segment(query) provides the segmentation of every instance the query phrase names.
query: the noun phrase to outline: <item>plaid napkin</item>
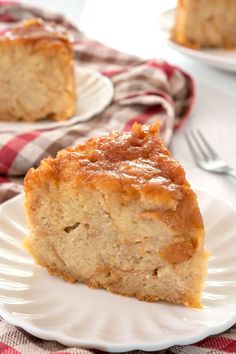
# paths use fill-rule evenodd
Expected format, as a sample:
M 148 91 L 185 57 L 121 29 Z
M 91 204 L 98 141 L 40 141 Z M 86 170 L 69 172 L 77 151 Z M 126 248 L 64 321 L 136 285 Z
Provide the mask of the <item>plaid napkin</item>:
M 79 66 L 98 70 L 111 79 L 113 83 L 115 92 L 113 101 L 101 114 L 88 121 L 69 127 L 43 131 L 34 130 L 32 123 L 32 130 L 24 133 L 15 131 L 0 132 L 0 203 L 22 192 L 22 179 L 28 169 L 33 166 L 37 167 L 42 158 L 49 155 L 55 156 L 56 152 L 68 145 L 74 145 L 80 143 L 91 136 L 105 134 L 114 130 L 128 130 L 135 121 L 142 123 L 150 123 L 157 120 L 161 120 L 161 135 L 167 145 L 170 141 L 173 131 L 180 126 L 189 115 L 194 99 L 194 85 L 190 76 L 178 68 L 160 60 L 151 60 L 146 62 L 136 57 L 116 51 L 88 38 L 62 16 L 48 13 L 39 9 L 10 2 L 0 1 L 0 20 L 3 28 L 23 19 L 34 17 L 40 17 L 64 27 L 68 30 L 74 43 L 75 57 Z M 0 354 L 63 353 L 79 353 L 83 354 L 97 353 L 100 351 L 75 348 L 68 348 L 54 341 L 45 341 L 32 336 L 23 330 L 9 324 L 0 317 Z M 217 353 L 236 353 L 236 326 L 222 335 L 209 338 L 191 346 L 177 346 L 158 352 L 171 354 L 178 353 L 191 353 L 196 354 Z

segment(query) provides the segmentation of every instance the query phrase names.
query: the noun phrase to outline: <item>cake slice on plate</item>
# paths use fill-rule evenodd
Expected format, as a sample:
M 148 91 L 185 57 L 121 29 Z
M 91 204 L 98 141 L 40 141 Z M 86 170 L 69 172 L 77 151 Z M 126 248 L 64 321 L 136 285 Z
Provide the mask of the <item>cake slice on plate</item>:
M 177 4 L 175 23 L 172 33 L 172 39 L 183 46 L 198 48 L 205 47 L 228 48 L 236 48 L 236 0 L 179 0 Z
M 206 272 L 207 255 L 204 249 L 204 228 L 195 193 L 191 189 L 185 177 L 185 172 L 178 162 L 173 159 L 158 137 L 159 125 L 143 126 L 134 123 L 131 132 L 115 132 L 110 135 L 88 140 L 86 144 L 68 148 L 59 152 L 55 159 L 47 158 L 43 160 L 38 168 L 29 170 L 25 178 L 25 204 L 30 231 L 25 244 L 37 263 L 47 268 L 50 273 L 61 277 L 70 282 L 78 281 L 96 288 L 103 288 L 115 293 L 130 296 L 149 301 L 164 300 L 193 307 L 201 307 L 201 293 Z
M 30 19 L 10 28 L 0 35 L 0 121 L 23 121 L 32 122 L 43 119 L 48 118 L 58 121 L 70 119 L 74 114 L 76 105 L 75 83 L 74 72 L 73 53 L 72 46 L 66 34 L 56 30 L 56 28 L 38 19 Z

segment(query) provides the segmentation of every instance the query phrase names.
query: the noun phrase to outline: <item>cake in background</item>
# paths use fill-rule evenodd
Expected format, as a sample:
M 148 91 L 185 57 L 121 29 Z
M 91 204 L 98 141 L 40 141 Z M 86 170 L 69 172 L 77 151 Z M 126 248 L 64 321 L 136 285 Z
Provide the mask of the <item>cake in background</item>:
M 236 48 L 236 0 L 179 0 L 177 3 L 176 14 L 174 26 L 172 30 L 172 40 L 183 46 L 194 48 L 222 48 L 227 49 Z
M 159 125 L 145 126 L 134 124 L 131 132 L 121 133 L 115 132 L 110 135 L 88 140 L 86 144 L 60 151 L 55 159 L 47 158 L 43 160 L 38 168 L 29 170 L 25 179 L 25 204 L 30 233 L 25 242 L 26 247 L 40 265 L 46 267 L 51 274 L 59 276 L 70 282 L 79 281 L 96 288 L 103 288 L 115 293 L 136 297 L 141 300 L 152 301 L 164 300 L 192 307 L 201 307 L 201 293 L 206 273 L 207 254 L 204 249 L 204 227 L 196 196 L 186 179 L 184 170 L 171 156 L 158 137 Z
M 47 118 L 58 121 L 68 119 L 74 115 L 76 103 L 75 84 L 72 46 L 66 34 L 56 31 L 55 27 L 38 19 L 31 19 L 21 23 L 4 31 L 0 36 L 0 120 L 11 121 L 16 121 L 20 120 L 24 121 L 31 122 Z

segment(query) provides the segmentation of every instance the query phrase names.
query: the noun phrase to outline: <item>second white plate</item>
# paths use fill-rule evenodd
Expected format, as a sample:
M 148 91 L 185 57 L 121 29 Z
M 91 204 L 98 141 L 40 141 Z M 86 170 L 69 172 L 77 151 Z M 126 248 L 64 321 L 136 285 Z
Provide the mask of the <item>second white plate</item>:
M 115 295 L 103 290 L 91 289 L 81 284 L 69 284 L 58 278 L 49 275 L 45 269 L 35 265 L 32 259 L 21 246 L 26 233 L 25 227 L 26 223 L 22 204 L 23 196 L 19 196 L 4 204 L 0 208 L 0 315 L 11 323 L 24 329 L 30 333 L 43 339 L 54 340 L 70 346 L 79 346 L 117 352 L 126 351 L 137 349 L 149 351 L 159 350 L 173 345 L 193 343 L 207 336 L 221 332 L 233 325 L 236 321 L 236 210 L 222 201 L 218 200 L 204 192 L 197 192 L 206 227 L 206 246 L 212 253 L 209 263 L 209 271 L 203 296 L 204 309 L 196 310 L 162 302 L 156 303 L 150 303 L 122 296 Z
M 51 129 L 68 126 L 85 121 L 102 112 L 111 101 L 113 97 L 114 93 L 112 81 L 98 72 L 91 70 L 82 68 L 77 65 L 75 66 L 76 88 L 77 99 L 76 115 L 65 121 L 59 121 L 45 120 L 29 123 L 21 121 L 15 122 L 6 122 L 0 121 L 0 132 L 14 131 L 19 132 L 37 130 Z
M 212 49 L 194 49 L 183 46 L 176 43 L 170 39 L 170 31 L 173 26 L 174 22 L 175 9 L 171 9 L 163 13 L 160 18 L 160 28 L 167 38 L 166 37 L 166 42 L 174 49 L 192 58 L 219 69 L 227 71 L 236 72 L 236 50 Z

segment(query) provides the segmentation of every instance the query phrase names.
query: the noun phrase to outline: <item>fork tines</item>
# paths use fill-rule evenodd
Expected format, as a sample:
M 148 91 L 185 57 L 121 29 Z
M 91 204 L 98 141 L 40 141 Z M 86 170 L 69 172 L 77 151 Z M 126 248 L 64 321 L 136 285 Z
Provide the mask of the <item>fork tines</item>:
M 197 163 L 199 159 L 203 159 L 206 161 L 210 159 L 211 158 L 216 158 L 219 156 L 209 144 L 203 134 L 198 130 L 194 131 L 190 131 L 190 133 L 185 133 L 187 142 L 192 153 Z

